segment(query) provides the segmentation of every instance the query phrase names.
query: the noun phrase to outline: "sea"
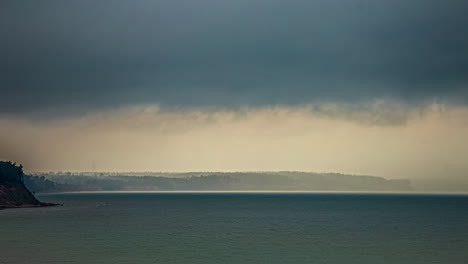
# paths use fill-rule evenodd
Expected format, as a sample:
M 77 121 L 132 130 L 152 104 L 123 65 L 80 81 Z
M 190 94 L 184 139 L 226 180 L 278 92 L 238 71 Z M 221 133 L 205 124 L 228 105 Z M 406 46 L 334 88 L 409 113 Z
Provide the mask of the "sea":
M 428 264 L 432 263 L 447 264 L 468 263 L 468 195 L 330 193 L 261 193 L 181 192 L 177 193 L 70 193 L 37 195 L 41 201 L 62 203 L 64 206 L 37 208 L 0 210 L 0 264 L 35 263 L 130 263 L 134 264 L 147 263 L 285 263 L 370 264 L 389 263 Z

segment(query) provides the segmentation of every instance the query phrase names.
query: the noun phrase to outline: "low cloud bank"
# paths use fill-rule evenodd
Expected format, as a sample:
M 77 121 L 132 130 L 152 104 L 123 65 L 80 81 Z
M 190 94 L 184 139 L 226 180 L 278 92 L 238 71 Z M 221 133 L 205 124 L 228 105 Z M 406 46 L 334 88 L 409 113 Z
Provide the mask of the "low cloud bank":
M 382 176 L 390 179 L 407 178 L 414 180 L 423 188 L 444 190 L 448 185 L 468 190 L 468 165 L 465 160 L 468 155 L 468 108 L 435 104 L 413 107 L 381 101 L 361 106 L 330 104 L 286 107 L 248 108 L 233 110 L 214 109 L 208 110 L 166 110 L 154 105 L 141 105 L 93 113 L 72 119 L 35 120 L 4 117 L 0 119 L 0 158 L 25 163 L 28 170 L 37 171 L 61 170 L 70 171 L 96 170 L 105 171 L 268 171 L 283 170 L 329 172 L 339 172 Z

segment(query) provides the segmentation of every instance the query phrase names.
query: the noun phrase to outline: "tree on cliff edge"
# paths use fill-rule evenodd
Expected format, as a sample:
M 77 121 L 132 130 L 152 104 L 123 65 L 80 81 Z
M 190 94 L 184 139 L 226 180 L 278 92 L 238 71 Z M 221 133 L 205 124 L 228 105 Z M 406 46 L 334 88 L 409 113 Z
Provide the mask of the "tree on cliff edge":
M 0 182 L 23 182 L 24 173 L 23 172 L 23 167 L 21 164 L 18 166 L 10 161 L 0 161 Z

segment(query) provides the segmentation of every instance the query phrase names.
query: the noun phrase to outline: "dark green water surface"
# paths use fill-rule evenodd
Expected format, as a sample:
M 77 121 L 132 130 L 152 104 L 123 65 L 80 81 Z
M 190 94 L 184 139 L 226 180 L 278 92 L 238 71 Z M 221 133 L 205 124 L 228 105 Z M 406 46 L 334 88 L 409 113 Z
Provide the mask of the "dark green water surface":
M 188 263 L 357 263 L 361 264 L 396 263 L 428 264 L 433 263 L 455 264 L 468 263 L 468 196 L 442 195 L 350 194 L 252 193 L 84 193 L 80 194 L 58 194 L 38 195 L 43 201 L 64 203 L 63 207 L 0 210 L 0 263 Z

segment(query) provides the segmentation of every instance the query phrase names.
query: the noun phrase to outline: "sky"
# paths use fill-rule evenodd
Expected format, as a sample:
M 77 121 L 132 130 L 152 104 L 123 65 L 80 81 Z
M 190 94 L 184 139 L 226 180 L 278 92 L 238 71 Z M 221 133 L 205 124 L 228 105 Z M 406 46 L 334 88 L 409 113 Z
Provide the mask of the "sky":
M 437 182 L 440 188 L 468 188 L 468 29 L 467 2 L 463 0 L 437 1 L 433 0 L 395 1 L 373 0 L 290 0 L 210 0 L 98 1 L 5 0 L 0 3 L 0 158 L 22 162 L 29 171 L 69 170 L 134 171 L 208 171 L 219 170 L 240 171 L 277 170 L 328 171 Z

